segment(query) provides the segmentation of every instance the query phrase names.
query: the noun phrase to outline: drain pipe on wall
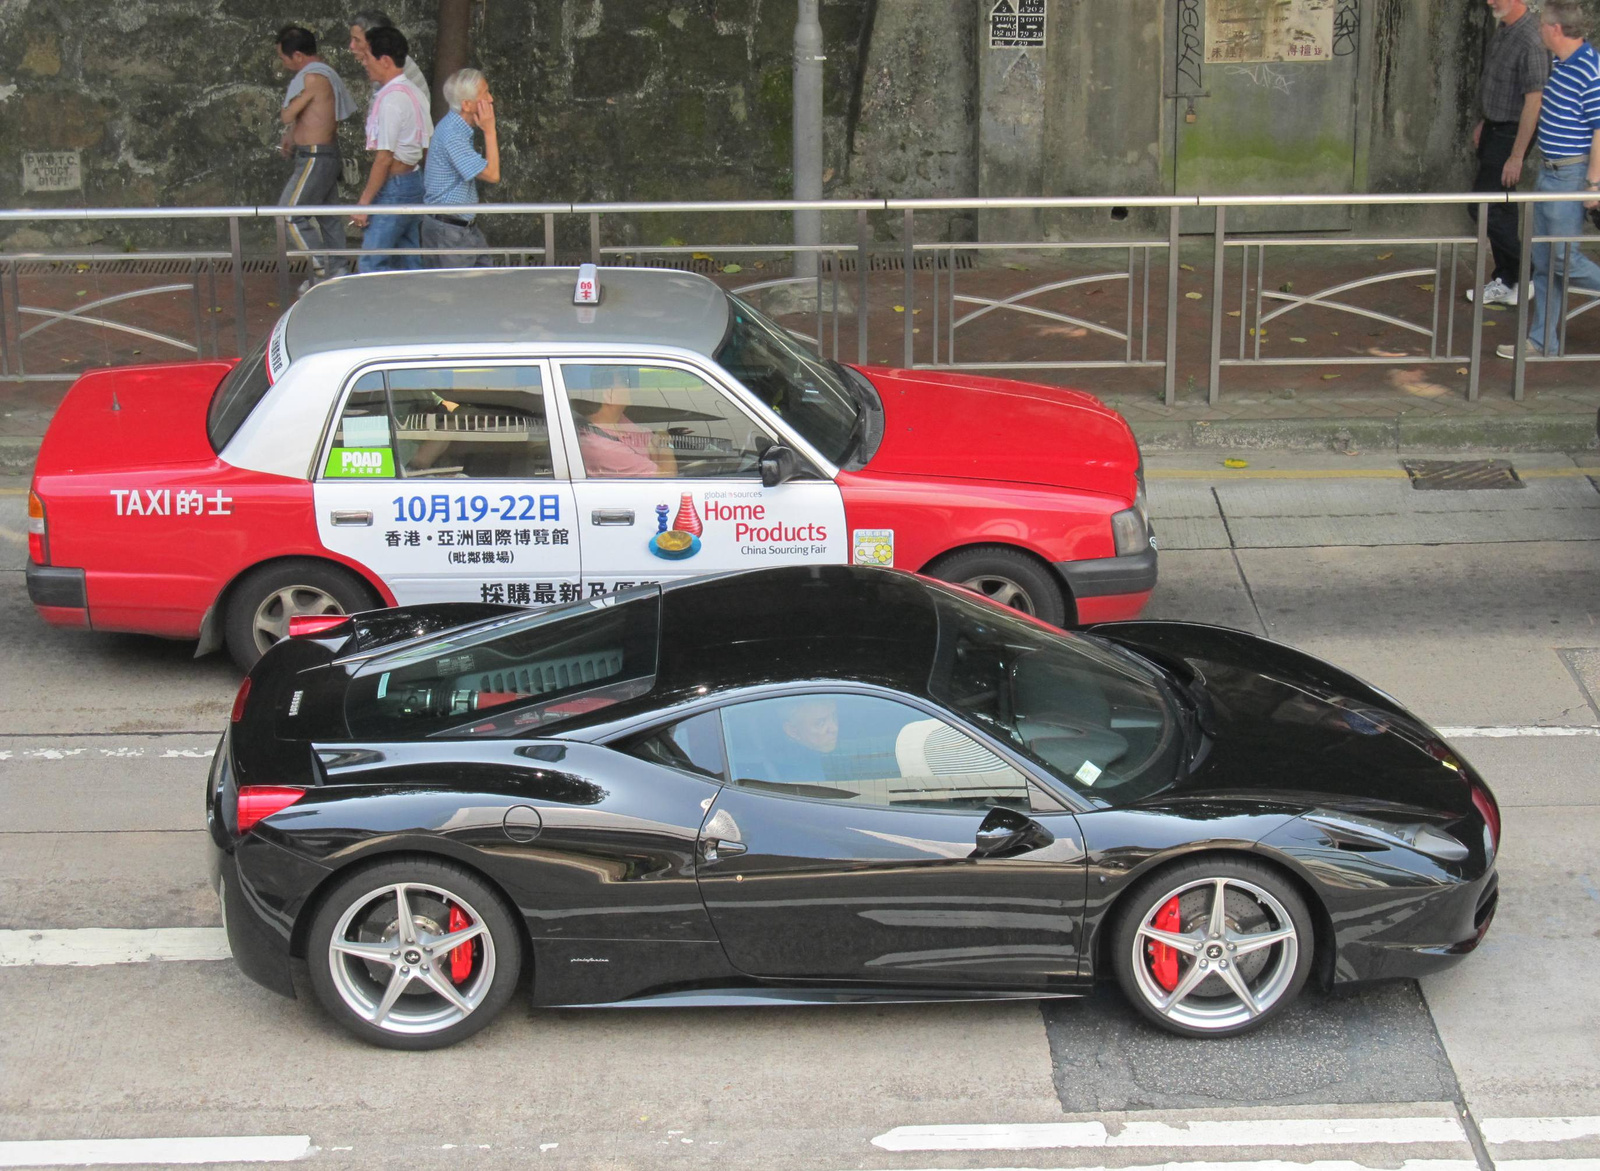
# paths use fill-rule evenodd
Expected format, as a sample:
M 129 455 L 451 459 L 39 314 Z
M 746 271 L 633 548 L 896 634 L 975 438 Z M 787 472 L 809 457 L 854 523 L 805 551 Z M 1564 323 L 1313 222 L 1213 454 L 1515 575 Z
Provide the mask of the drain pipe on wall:
M 822 198 L 822 85 L 823 37 L 819 19 L 819 0 L 799 0 L 794 36 L 793 95 L 793 187 L 795 200 L 818 200 Z M 794 215 L 795 244 L 814 245 L 821 243 L 821 211 L 796 211 Z M 816 253 L 798 253 L 794 261 L 794 274 L 799 277 L 816 277 L 818 261 Z

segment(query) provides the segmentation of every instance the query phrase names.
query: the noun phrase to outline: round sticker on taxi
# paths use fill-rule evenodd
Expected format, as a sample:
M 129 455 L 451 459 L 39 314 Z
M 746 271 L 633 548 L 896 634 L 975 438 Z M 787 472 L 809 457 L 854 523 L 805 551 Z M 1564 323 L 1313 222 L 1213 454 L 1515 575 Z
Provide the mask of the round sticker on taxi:
M 329 477 L 354 478 L 395 478 L 394 458 L 391 448 L 337 448 L 330 452 L 329 458 L 324 474 Z

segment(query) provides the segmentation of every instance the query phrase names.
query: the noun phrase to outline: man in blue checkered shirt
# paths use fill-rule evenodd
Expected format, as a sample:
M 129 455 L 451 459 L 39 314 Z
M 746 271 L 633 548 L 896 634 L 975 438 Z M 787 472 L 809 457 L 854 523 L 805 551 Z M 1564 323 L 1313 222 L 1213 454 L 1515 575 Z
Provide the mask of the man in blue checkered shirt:
M 469 68 L 458 71 L 445 81 L 441 91 L 451 110 L 436 124 L 424 171 L 425 203 L 432 205 L 462 205 L 478 203 L 477 180 L 497 184 L 500 178 L 500 163 L 492 95 L 482 72 Z M 442 268 L 488 266 L 492 258 L 475 251 L 487 244 L 471 213 L 454 212 L 425 215 L 421 225 L 421 247 L 457 250 L 450 254 L 424 257 L 426 266 Z M 480 155 L 474 146 L 474 127 L 484 133 L 484 153 Z

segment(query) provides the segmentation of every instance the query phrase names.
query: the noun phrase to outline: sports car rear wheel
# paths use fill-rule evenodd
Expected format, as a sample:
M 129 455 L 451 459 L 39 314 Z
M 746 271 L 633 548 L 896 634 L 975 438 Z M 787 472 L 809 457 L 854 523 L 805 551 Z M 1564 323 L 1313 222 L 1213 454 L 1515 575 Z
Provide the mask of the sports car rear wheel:
M 365 1040 L 393 1049 L 429 1049 L 451 1045 L 486 1026 L 509 999 L 516 985 L 521 963 L 521 939 L 499 896 L 474 874 L 448 863 L 419 859 L 390 862 L 353 874 L 329 894 L 313 921 L 307 948 L 311 981 L 321 1003 L 343 1026 Z
M 1225 1036 L 1257 1028 L 1293 1001 L 1307 978 L 1312 962 L 1313 928 L 1305 901 L 1287 881 L 1269 867 L 1245 861 L 1219 858 L 1185 863 L 1156 874 L 1134 891 L 1114 935 L 1114 967 L 1125 994 L 1145 1016 L 1169 1031 L 1188 1036 Z
M 963 586 L 992 600 L 1056 626 L 1064 625 L 1067 620 L 1067 603 L 1060 586 L 1042 563 L 1019 551 L 1000 547 L 980 547 L 954 553 L 928 567 L 924 572 L 941 580 Z

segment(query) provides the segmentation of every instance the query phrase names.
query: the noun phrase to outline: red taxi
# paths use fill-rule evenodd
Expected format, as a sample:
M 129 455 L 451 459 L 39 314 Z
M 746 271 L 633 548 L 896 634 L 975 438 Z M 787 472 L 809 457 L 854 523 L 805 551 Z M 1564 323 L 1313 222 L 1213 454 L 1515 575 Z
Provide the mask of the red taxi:
M 681 577 L 783 564 L 890 564 L 960 583 L 1055 625 L 1136 617 L 1156 583 L 1156 545 L 1145 510 L 1140 453 L 1126 421 L 1088 393 L 960 374 L 850 366 L 824 360 L 752 306 L 701 277 L 675 272 L 585 267 L 389 273 L 335 279 L 309 291 L 245 360 L 95 370 L 72 386 L 41 444 L 30 496 L 29 595 L 42 618 L 58 625 L 199 640 L 198 654 L 224 646 L 245 666 L 286 633 L 292 617 L 445 600 L 545 605 Z

